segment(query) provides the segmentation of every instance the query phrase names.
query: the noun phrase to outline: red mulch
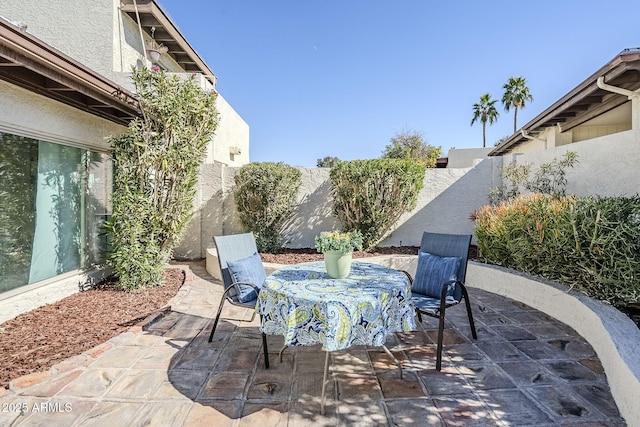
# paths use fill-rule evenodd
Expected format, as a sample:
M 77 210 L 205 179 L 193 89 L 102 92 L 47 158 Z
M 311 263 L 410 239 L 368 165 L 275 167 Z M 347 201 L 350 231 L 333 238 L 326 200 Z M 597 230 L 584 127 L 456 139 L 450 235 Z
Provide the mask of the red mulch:
M 184 282 L 184 271 L 180 269 L 166 269 L 164 277 L 164 282 L 162 286 L 129 292 L 114 290 L 114 281 L 105 281 L 85 291 L 74 294 L 54 304 L 49 304 L 18 316 L 0 325 L 0 387 L 8 388 L 9 381 L 24 375 L 36 372 L 46 371 L 54 365 L 73 356 L 78 355 L 128 330 L 132 326 L 142 321 L 157 310 L 167 305 L 168 301 L 175 295 Z
M 285 264 L 290 264 L 313 261 L 323 260 L 323 253 L 318 253 L 315 249 L 309 248 L 303 248 L 301 249 L 284 249 L 281 253 L 273 254 L 261 253 L 262 262 Z M 417 255 L 419 247 L 404 246 L 402 247 L 392 247 L 376 248 L 371 251 L 353 251 L 353 258 L 359 258 L 383 255 L 395 254 L 412 255 Z

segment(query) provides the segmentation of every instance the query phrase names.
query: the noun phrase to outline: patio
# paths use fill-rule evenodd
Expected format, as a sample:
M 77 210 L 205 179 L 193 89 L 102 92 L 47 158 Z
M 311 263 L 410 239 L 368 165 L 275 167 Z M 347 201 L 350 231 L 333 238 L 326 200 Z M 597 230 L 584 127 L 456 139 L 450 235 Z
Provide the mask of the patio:
M 190 263 L 187 281 L 173 302 L 170 313 L 143 329 L 135 328 L 86 353 L 55 366 L 52 375 L 32 376 L 14 381 L 14 389 L 1 397 L 0 425 L 110 426 L 115 425 L 214 426 L 432 425 L 439 426 L 574 425 L 623 426 L 600 363 L 590 345 L 572 329 L 542 313 L 514 301 L 470 287 L 479 340 L 472 341 L 463 306 L 450 310 L 442 372 L 435 371 L 435 321 L 427 318 L 415 333 L 390 336 L 386 346 L 403 362 L 404 380 L 399 379 L 397 368 L 380 348 L 356 348 L 331 354 L 332 384 L 329 388 L 326 417 L 319 414 L 324 354 L 319 347 L 288 348 L 281 364 L 276 355 L 282 344 L 282 337 L 268 337 L 272 366 L 266 371 L 263 366 L 258 319 L 251 323 L 235 321 L 250 318 L 250 313 L 227 305 L 212 344 L 207 342 L 210 324 L 222 292 L 222 284 L 208 275 L 203 262 Z

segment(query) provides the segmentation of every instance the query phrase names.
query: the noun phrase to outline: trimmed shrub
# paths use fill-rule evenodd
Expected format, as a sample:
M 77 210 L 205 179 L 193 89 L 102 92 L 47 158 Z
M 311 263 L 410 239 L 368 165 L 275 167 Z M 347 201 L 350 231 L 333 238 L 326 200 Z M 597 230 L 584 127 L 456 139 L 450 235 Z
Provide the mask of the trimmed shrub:
M 114 177 L 114 189 L 112 197 L 113 213 L 105 227 L 110 236 L 111 251 L 107 259 L 119 279 L 118 286 L 122 289 L 129 290 L 160 284 L 164 268 L 191 218 L 195 188 L 201 162 L 218 123 L 218 114 L 215 106 L 216 94 L 203 91 L 193 79 L 184 81 L 175 76 L 168 76 L 163 72 L 155 72 L 145 69 L 133 70 L 132 76 L 135 83 L 142 115 L 131 122 L 127 134 L 109 139 L 113 147 Z
M 402 214 L 415 208 L 418 194 L 423 185 L 425 168 L 411 160 L 397 159 L 372 159 L 341 162 L 332 168 L 330 174 L 334 204 L 334 213 L 345 231 L 358 230 L 363 234 L 364 249 L 370 249 L 380 242 L 394 226 Z
M 285 223 L 292 215 L 297 202 L 297 196 L 301 183 L 301 171 L 281 162 L 258 162 L 243 165 L 234 178 L 235 185 L 234 192 L 234 199 L 241 223 L 245 229 L 254 233 L 259 252 L 275 253 L 283 247 L 283 238 L 282 234 Z
M 476 233 L 480 258 L 487 262 L 534 274 L 572 286 L 592 297 L 618 306 L 640 300 L 640 197 L 590 197 L 586 198 L 564 197 L 556 198 L 539 194 L 529 194 L 502 203 L 494 207 L 486 206 L 476 213 Z

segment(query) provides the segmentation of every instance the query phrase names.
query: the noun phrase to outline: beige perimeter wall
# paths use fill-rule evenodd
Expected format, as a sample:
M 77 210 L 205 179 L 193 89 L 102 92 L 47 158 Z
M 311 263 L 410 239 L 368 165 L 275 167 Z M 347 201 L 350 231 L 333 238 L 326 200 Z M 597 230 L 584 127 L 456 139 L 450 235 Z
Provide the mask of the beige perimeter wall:
M 626 131 L 612 135 L 536 152 L 499 157 L 484 158 L 476 161 L 474 166 L 463 168 L 428 169 L 425 174 L 424 187 L 420 194 L 417 207 L 401 217 L 396 229 L 382 241 L 381 246 L 419 245 L 422 231 L 461 233 L 474 233 L 474 223 L 468 218 L 472 212 L 488 203 L 487 194 L 491 189 L 500 185 L 502 166 L 514 160 L 521 164 L 531 164 L 534 171 L 541 164 L 561 157 L 568 149 L 577 152 L 579 163 L 575 168 L 567 170 L 567 192 L 583 196 L 591 194 L 606 196 L 635 195 L 640 191 L 640 174 L 637 169 L 640 158 L 640 131 Z M 238 169 L 217 164 L 203 166 L 196 202 L 195 215 L 181 244 L 175 251 L 176 258 L 205 258 L 207 248 L 213 248 L 212 235 L 243 232 L 238 222 L 232 196 L 233 176 Z M 285 232 L 286 246 L 293 248 L 313 248 L 313 238 L 321 231 L 339 227 L 332 213 L 332 204 L 330 194 L 329 168 L 302 168 L 302 187 L 299 194 L 299 205 Z

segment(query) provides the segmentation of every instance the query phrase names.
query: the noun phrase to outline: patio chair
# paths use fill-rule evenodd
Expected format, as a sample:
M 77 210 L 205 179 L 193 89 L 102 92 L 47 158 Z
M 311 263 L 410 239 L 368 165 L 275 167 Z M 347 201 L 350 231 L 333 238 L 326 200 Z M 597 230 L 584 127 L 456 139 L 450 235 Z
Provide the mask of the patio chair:
M 258 252 L 253 233 L 248 233 L 213 237 L 216 246 L 219 263 L 225 289 L 220 303 L 208 342 L 212 341 L 225 301 L 234 305 L 254 310 L 251 322 L 255 318 L 258 293 L 266 277 L 264 269 Z M 269 360 L 266 333 L 262 333 L 265 368 L 269 369 Z
M 441 371 L 443 339 L 446 309 L 459 303 L 464 298 L 470 326 L 473 338 L 477 340 L 477 335 L 465 282 L 469 249 L 472 235 L 466 235 L 444 234 L 424 232 L 422 237 L 415 280 L 405 271 L 411 282 L 412 288 L 411 302 L 415 309 L 419 321 L 422 322 L 422 314 L 440 319 L 439 323 L 437 343 L 437 351 L 436 370 Z

